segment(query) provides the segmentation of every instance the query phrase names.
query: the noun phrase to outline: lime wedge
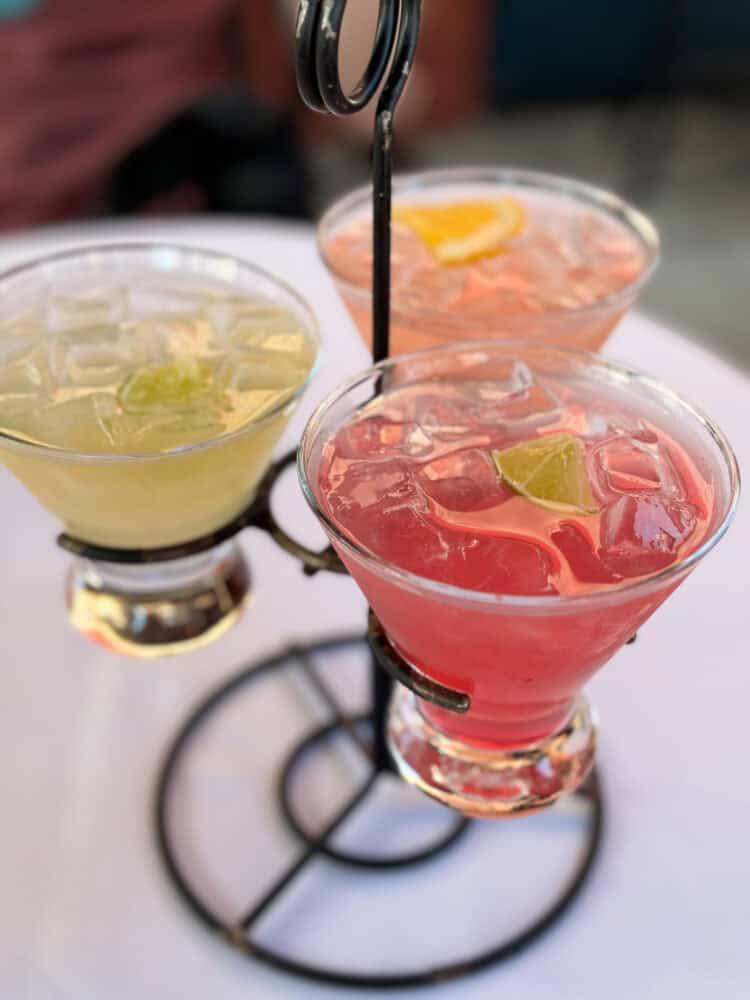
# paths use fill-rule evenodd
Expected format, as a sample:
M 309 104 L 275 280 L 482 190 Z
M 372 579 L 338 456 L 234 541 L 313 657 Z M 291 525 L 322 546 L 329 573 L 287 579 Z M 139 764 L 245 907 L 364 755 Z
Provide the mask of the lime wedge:
M 221 394 L 214 382 L 211 366 L 190 356 L 185 356 L 163 365 L 147 365 L 132 373 L 119 388 L 117 395 L 120 404 L 126 412 L 150 414 L 179 413 L 221 405 Z
M 491 455 L 499 475 L 514 491 L 540 506 L 560 512 L 585 515 L 596 513 L 598 509 L 586 472 L 584 445 L 572 434 L 560 433 L 525 441 L 504 450 L 492 450 Z

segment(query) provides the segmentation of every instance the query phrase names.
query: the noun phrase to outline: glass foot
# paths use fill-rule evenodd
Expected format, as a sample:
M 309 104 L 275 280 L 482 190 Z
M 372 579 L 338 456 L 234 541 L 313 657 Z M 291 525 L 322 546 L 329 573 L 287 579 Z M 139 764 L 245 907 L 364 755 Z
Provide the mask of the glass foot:
M 78 559 L 73 562 L 67 581 L 67 605 L 72 623 L 85 635 L 110 649 L 138 657 L 151 657 L 181 653 L 208 643 L 226 631 L 238 618 L 250 595 L 250 574 L 242 551 L 236 542 L 230 541 L 198 555 L 157 563 L 124 564 Z
M 565 725 L 544 740 L 531 745 L 504 749 L 487 748 L 458 741 L 450 737 L 425 718 L 414 695 L 401 685 L 396 685 L 389 711 L 387 732 L 389 747 L 398 771 L 403 778 L 430 796 L 467 815 L 481 818 L 504 817 L 533 812 L 552 804 L 562 795 L 577 789 L 592 767 L 596 744 L 596 728 L 588 702 L 580 695 Z

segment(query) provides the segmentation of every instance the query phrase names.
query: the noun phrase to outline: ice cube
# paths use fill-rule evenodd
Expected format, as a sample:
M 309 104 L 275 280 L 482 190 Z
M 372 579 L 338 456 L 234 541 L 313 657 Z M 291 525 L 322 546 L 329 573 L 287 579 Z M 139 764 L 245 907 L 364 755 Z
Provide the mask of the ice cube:
M 675 497 L 684 497 L 682 485 L 667 453 L 659 445 L 639 437 L 622 434 L 610 438 L 593 449 L 589 463 L 591 475 L 601 499 L 608 500 L 622 494 L 648 494 L 659 493 Z
M 586 583 L 612 584 L 620 580 L 621 576 L 603 563 L 595 549 L 592 539 L 582 527 L 574 522 L 563 521 L 551 535 L 551 539 L 561 553 L 577 580 Z
M 696 526 L 697 518 L 695 507 L 687 501 L 661 495 L 632 494 L 620 496 L 606 507 L 601 517 L 599 557 L 607 568 L 624 577 L 634 577 L 659 571 L 672 564 L 679 557 L 681 547 L 688 541 Z
M 60 332 L 80 328 L 95 327 L 119 323 L 126 318 L 129 298 L 127 289 L 122 286 L 103 289 L 96 289 L 75 295 L 59 295 L 51 296 L 46 305 L 45 316 L 45 325 L 50 332 Z
M 40 359 L 44 352 L 44 341 L 37 332 L 29 332 L 25 335 L 20 334 L 0 340 L 0 367 L 13 365 L 17 363 L 31 362 L 33 366 L 38 366 Z
M 524 595 L 557 594 L 552 578 L 559 569 L 558 559 L 554 551 L 530 540 L 491 534 L 477 536 L 473 533 L 452 531 L 446 533 L 449 545 L 445 560 L 445 580 L 453 585 L 490 593 Z
M 139 363 L 163 361 L 167 362 L 189 355 L 203 355 L 220 351 L 222 347 L 208 318 L 202 312 L 171 312 L 153 316 L 148 319 L 134 321 L 124 325 L 123 334 L 124 342 L 130 351 L 138 355 Z
M 45 338 L 45 332 L 41 316 L 38 312 L 30 310 L 25 313 L 14 315 L 0 321 L 0 364 L 6 364 L 26 359 Z
M 518 270 L 508 266 L 507 261 L 502 255 L 476 264 L 467 271 L 460 292 L 450 304 L 455 308 L 459 309 L 464 317 L 477 318 L 484 326 L 497 320 L 497 316 L 518 311 L 518 303 L 534 292 L 534 283 Z
M 364 416 L 342 427 L 336 438 L 336 452 L 346 459 L 364 459 L 368 460 L 393 457 L 409 447 L 409 436 L 417 427 L 416 423 L 391 420 L 379 414 Z
M 233 347 L 239 350 L 259 350 L 288 353 L 303 356 L 309 353 L 307 339 L 296 318 L 290 313 L 271 306 L 260 305 L 253 307 L 246 303 L 245 308 L 236 310 L 225 319 L 228 340 Z
M 350 226 L 344 231 L 335 233 L 324 248 L 324 256 L 334 274 L 361 288 L 369 288 L 372 281 L 372 225 L 370 219 L 362 219 Z M 402 291 L 409 293 L 414 270 L 425 267 L 434 271 L 443 272 L 442 276 L 447 277 L 447 269 L 439 267 L 429 250 L 407 226 L 394 221 L 391 236 L 392 285 L 394 293 L 398 293 L 397 308 L 403 308 Z M 424 301 L 414 301 L 414 307 L 424 309 Z
M 107 425 L 108 418 L 116 413 L 117 403 L 109 393 L 92 392 L 88 394 L 27 410 L 14 419 L 10 429 L 37 442 L 50 446 L 87 453 L 105 453 L 113 451 L 113 437 Z
M 471 448 L 454 452 L 429 462 L 420 469 L 417 481 L 427 496 L 442 507 L 450 511 L 472 511 L 497 506 L 510 496 L 511 492 L 502 484 L 490 456 L 489 451 Z
M 52 387 L 46 367 L 44 353 L 40 347 L 32 350 L 23 352 L 12 361 L 0 366 L 0 412 L 4 417 L 43 405 L 49 398 Z
M 605 413 L 600 412 L 595 409 L 590 409 L 585 412 L 586 425 L 582 436 L 595 439 L 605 437 L 609 432 L 609 421 Z
M 480 398 L 491 400 L 505 399 L 509 396 L 517 396 L 525 393 L 534 386 L 536 380 L 534 375 L 524 361 L 515 360 L 498 368 L 497 363 L 493 362 L 492 381 L 476 383 L 476 390 Z
M 117 384 L 124 379 L 135 364 L 142 360 L 142 354 L 136 341 L 121 332 L 118 326 L 100 325 L 68 331 L 49 338 L 47 346 L 49 368 L 55 382 L 60 386 L 75 386 L 81 388 L 94 388 Z
M 429 439 L 443 441 L 455 441 L 470 432 L 472 424 L 466 403 L 463 399 L 448 394 L 442 395 L 435 392 L 427 392 L 415 395 L 409 401 L 408 418 L 419 426 Z
M 359 486 L 352 491 L 351 496 L 362 510 L 377 504 L 383 514 L 390 516 L 404 508 L 413 509 L 418 498 L 412 479 L 404 467 L 398 461 L 384 466 L 379 466 L 361 479 Z
M 418 324 L 420 315 L 428 311 L 432 312 L 445 310 L 447 314 L 461 304 L 461 298 L 465 283 L 465 278 L 461 268 L 453 268 L 441 266 L 430 256 L 424 256 L 420 262 L 414 259 L 413 249 L 411 266 L 396 268 L 394 276 L 394 292 L 396 308 L 404 313 L 413 315 Z
M 208 440 L 220 435 L 227 429 L 215 412 L 207 408 L 171 414 L 166 413 L 147 415 L 121 412 L 99 414 L 100 426 L 112 445 L 112 449 L 124 453 L 149 453 L 162 452 Z
M 387 514 L 381 515 L 375 507 L 363 518 L 357 534 L 374 553 L 405 570 L 443 582 L 449 582 L 451 574 L 447 562 L 451 549 L 450 533 L 444 531 L 434 522 L 412 501 L 408 503 L 406 494 L 401 504 L 395 507 L 392 502 Z
M 546 423 L 559 417 L 561 412 L 560 401 L 551 388 L 533 374 L 523 361 L 515 361 L 507 375 L 499 373 L 490 380 L 467 383 L 465 392 L 472 402 L 471 413 L 476 422 L 484 426 L 499 428 L 521 423 L 525 425 Z
M 585 410 L 586 422 L 584 436 L 594 439 L 608 437 L 612 435 L 626 435 L 644 443 L 653 444 L 658 441 L 657 435 L 640 416 L 626 412 L 616 406 L 612 401 L 602 400 L 595 400 L 588 403 Z
M 420 458 L 428 456 L 433 450 L 433 441 L 423 428 L 417 424 L 411 422 L 408 424 L 404 425 L 405 429 L 400 445 L 403 453 L 414 458 Z
M 220 382 L 236 392 L 241 393 L 258 390 L 290 390 L 296 388 L 306 378 L 309 367 L 295 357 L 282 353 L 275 353 L 257 350 L 248 350 L 240 352 L 234 352 L 223 361 L 219 370 L 218 377 Z
M 339 453 L 329 468 L 323 485 L 332 511 L 352 528 L 359 538 L 359 532 L 363 532 L 367 538 L 371 538 L 371 533 L 378 530 L 378 524 L 386 514 L 390 517 L 403 508 L 418 510 L 425 505 L 404 463 L 396 459 L 388 459 L 373 466 L 368 462 L 358 462 L 342 458 Z
M 0 340 L 7 338 L 12 339 L 18 336 L 24 336 L 32 331 L 37 339 L 44 334 L 44 312 L 40 307 L 34 306 L 23 310 L 10 312 L 0 317 Z
M 561 412 L 561 406 L 560 401 L 553 391 L 539 379 L 535 379 L 532 384 L 520 392 L 510 394 L 504 403 L 498 405 L 497 414 L 499 420 L 509 424 L 521 422 L 528 424 L 543 424 L 558 418 Z
M 310 357 L 311 353 L 309 344 L 305 335 L 299 328 L 289 327 L 287 329 L 269 330 L 268 328 L 250 333 L 247 329 L 230 337 L 232 345 L 235 349 L 242 350 L 284 353 L 299 360 L 303 360 Z

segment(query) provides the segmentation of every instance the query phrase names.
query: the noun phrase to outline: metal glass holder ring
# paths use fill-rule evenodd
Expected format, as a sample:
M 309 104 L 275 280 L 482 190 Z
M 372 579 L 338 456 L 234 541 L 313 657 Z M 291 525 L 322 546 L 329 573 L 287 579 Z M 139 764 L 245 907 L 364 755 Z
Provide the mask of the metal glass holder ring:
M 271 504 L 272 491 L 281 474 L 296 461 L 296 451 L 291 451 L 271 465 L 259 484 L 253 499 L 241 513 L 216 531 L 186 542 L 158 548 L 113 548 L 91 544 L 64 533 L 58 535 L 57 542 L 60 547 L 77 557 L 122 564 L 154 564 L 189 557 L 209 550 L 230 539 L 246 528 L 253 527 L 266 531 L 281 548 L 304 562 L 304 572 L 309 576 L 322 569 L 335 572 L 347 572 L 331 548 L 316 552 L 306 547 L 289 536 L 275 519 Z

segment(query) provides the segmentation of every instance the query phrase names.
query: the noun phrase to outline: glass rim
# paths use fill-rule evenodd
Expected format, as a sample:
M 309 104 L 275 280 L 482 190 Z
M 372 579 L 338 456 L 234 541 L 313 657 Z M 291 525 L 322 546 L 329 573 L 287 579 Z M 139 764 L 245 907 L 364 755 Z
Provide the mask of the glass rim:
M 0 430 L 0 445 L 17 452 L 44 456 L 53 460 L 95 464 L 154 462 L 218 446 L 234 440 L 267 423 L 302 396 L 319 369 L 322 345 L 318 320 L 307 300 L 288 283 L 265 269 L 232 254 L 169 241 L 122 241 L 79 245 L 33 258 L 0 271 L 0 295 L 7 283 L 49 265 L 97 254 L 112 255 L 122 253 L 145 254 L 165 250 L 192 255 L 215 262 L 231 262 L 241 272 L 268 282 L 292 300 L 301 314 L 303 329 L 314 350 L 313 361 L 304 379 L 267 412 L 231 432 L 159 452 L 130 452 L 100 453 L 81 451 L 28 440 Z
M 571 308 L 562 306 L 546 308 L 542 313 L 534 314 L 535 319 L 587 316 L 628 304 L 648 282 L 660 261 L 660 239 L 657 227 L 647 215 L 624 199 L 605 188 L 569 177 L 520 167 L 462 166 L 394 174 L 392 186 L 394 198 L 402 192 L 423 190 L 444 184 L 475 183 L 515 184 L 571 196 L 578 201 L 588 202 L 607 214 L 618 218 L 639 240 L 646 254 L 645 265 L 635 278 L 620 288 L 592 302 Z M 371 287 L 351 281 L 332 265 L 326 251 L 323 233 L 351 211 L 367 205 L 372 197 L 372 185 L 366 184 L 358 187 L 334 201 L 321 216 L 316 227 L 316 244 L 319 257 L 330 274 L 348 294 L 366 301 L 371 299 Z M 464 327 L 460 316 L 454 317 L 437 308 L 401 309 L 392 292 L 392 310 L 404 316 L 438 316 L 441 327 Z M 530 317 L 525 313 L 511 313 L 503 318 L 508 323 L 528 321 Z
M 736 512 L 740 490 L 740 473 L 735 453 L 722 430 L 706 413 L 664 382 L 618 361 L 605 358 L 588 351 L 552 345 L 541 345 L 532 339 L 491 340 L 483 339 L 435 347 L 387 358 L 352 376 L 329 393 L 318 405 L 310 417 L 303 433 L 297 455 L 298 478 L 306 501 L 327 532 L 354 558 L 378 575 L 405 589 L 488 610 L 496 609 L 535 610 L 541 612 L 611 603 L 657 587 L 687 572 L 713 548 L 728 530 Z M 617 586 L 575 594 L 519 595 L 478 591 L 434 580 L 401 568 L 397 564 L 382 558 L 341 531 L 335 522 L 322 508 L 308 478 L 305 466 L 306 456 L 317 437 L 323 419 L 332 407 L 354 389 L 371 379 L 376 381 L 388 370 L 400 364 L 419 360 L 435 353 L 442 355 L 485 350 L 505 353 L 514 346 L 557 353 L 565 357 L 585 359 L 610 372 L 633 379 L 659 396 L 671 399 L 698 421 L 713 440 L 726 466 L 729 482 L 729 496 L 725 513 L 717 527 L 694 551 L 666 568 Z

